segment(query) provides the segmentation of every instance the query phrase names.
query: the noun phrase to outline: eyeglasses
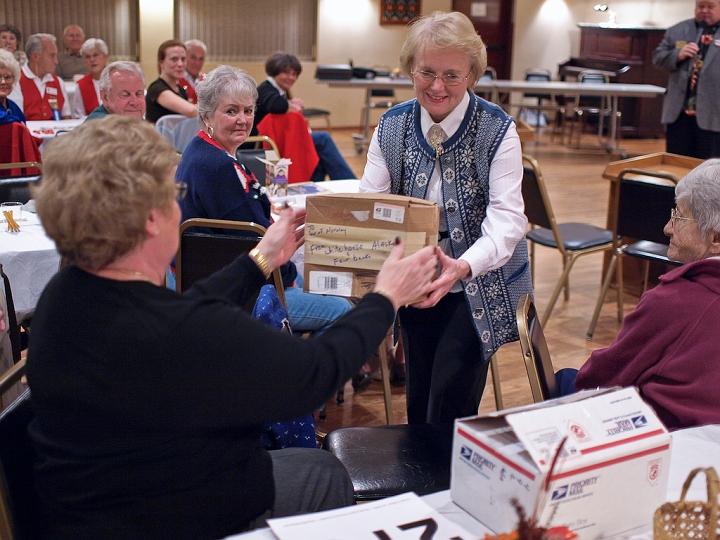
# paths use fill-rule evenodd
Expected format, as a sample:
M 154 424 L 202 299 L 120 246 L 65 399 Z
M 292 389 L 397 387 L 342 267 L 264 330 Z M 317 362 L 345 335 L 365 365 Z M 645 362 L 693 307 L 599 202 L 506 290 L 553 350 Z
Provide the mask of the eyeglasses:
M 449 73 L 438 75 L 429 71 L 411 71 L 412 74 L 418 82 L 429 84 L 433 84 L 436 79 L 440 78 L 445 85 L 450 86 L 458 86 L 468 79 L 469 74 L 464 77 L 455 73 Z
M 697 221 L 696 219 L 692 218 L 684 217 L 679 215 L 677 207 L 671 210 L 671 216 L 670 220 L 673 227 L 674 228 L 676 228 L 676 220 L 693 221 Z
M 8 75 L 0 75 L 0 81 L 10 82 L 14 81 L 15 77 L 11 74 L 6 74 Z
M 174 185 L 176 192 L 175 198 L 178 202 L 183 200 L 187 196 L 188 186 L 185 182 L 174 183 Z

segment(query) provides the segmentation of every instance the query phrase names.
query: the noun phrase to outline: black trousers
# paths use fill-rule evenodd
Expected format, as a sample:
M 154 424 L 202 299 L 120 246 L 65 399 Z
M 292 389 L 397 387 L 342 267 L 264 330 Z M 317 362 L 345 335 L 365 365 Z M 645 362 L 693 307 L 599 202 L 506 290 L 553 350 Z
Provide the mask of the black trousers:
M 666 152 L 703 159 L 716 157 L 720 157 L 720 132 L 707 131 L 698 127 L 696 117 L 688 115 L 682 112 L 675 122 L 667 125 L 666 134 Z
M 428 423 L 443 427 L 452 424 L 455 418 L 476 415 L 487 379 L 488 362 L 484 361 L 476 329 L 463 293 L 448 293 L 435 307 L 427 309 L 401 308 L 399 315 L 406 355 L 406 389 L 408 424 Z

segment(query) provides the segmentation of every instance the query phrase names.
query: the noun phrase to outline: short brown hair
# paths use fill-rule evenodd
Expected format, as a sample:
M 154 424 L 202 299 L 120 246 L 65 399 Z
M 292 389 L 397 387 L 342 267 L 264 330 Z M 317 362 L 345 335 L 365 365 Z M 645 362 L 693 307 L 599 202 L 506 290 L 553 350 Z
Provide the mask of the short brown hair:
M 265 63 L 265 71 L 269 76 L 274 77 L 282 73 L 291 69 L 295 71 L 299 76 L 302 71 L 302 67 L 300 61 L 294 55 L 281 52 L 279 52 L 272 55 Z
M 59 253 L 73 263 L 90 270 L 98 270 L 130 252 L 146 239 L 146 222 L 154 208 L 171 213 L 174 194 L 173 172 L 179 160 L 175 150 L 150 124 L 140 119 L 117 115 L 109 115 L 103 118 L 85 123 L 72 131 L 49 142 L 44 153 L 43 177 L 40 185 L 33 190 L 37 211 L 47 235 L 54 240 Z

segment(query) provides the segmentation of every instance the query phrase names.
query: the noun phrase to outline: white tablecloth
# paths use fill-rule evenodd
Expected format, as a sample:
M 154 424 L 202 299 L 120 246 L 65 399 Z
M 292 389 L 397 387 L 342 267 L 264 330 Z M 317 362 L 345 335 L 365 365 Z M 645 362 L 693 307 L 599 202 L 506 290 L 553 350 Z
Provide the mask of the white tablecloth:
M 0 224 L 0 262 L 10 281 L 16 313 L 19 321 L 31 316 L 43 289 L 52 276 L 59 270 L 60 255 L 56 251 L 54 242 L 47 237 L 36 215 L 24 210 L 22 219 L 19 223 L 21 228 L 20 233 L 10 233 L 6 232 L 7 227 L 5 223 Z

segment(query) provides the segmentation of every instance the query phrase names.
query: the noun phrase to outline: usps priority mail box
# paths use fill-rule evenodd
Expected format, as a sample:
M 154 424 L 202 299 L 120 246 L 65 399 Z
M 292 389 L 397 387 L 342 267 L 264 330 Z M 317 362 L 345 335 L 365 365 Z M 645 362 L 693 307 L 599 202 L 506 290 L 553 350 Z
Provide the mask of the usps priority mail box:
M 567 397 L 477 417 L 456 420 L 452 457 L 451 496 L 453 501 L 499 535 L 517 528 L 518 516 L 510 500 L 517 499 L 529 516 L 537 515 L 541 526 L 566 526 L 579 535 L 580 540 L 603 538 L 651 525 L 655 509 L 665 502 L 670 460 L 671 437 L 653 411 L 640 397 L 635 388 L 584 391 Z M 563 437 L 567 438 L 547 485 L 546 479 L 558 447 Z

